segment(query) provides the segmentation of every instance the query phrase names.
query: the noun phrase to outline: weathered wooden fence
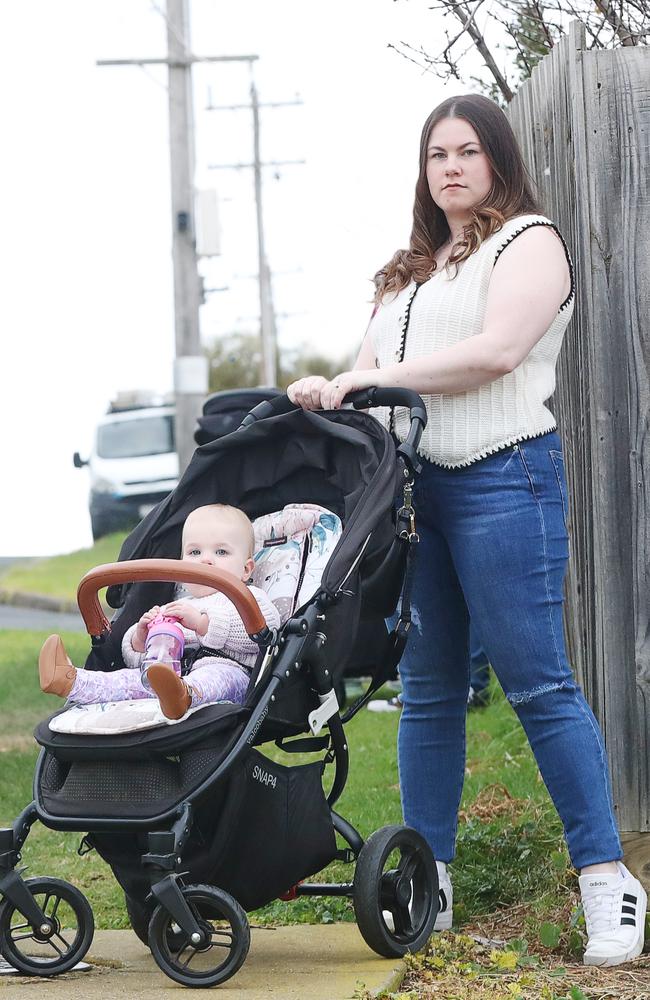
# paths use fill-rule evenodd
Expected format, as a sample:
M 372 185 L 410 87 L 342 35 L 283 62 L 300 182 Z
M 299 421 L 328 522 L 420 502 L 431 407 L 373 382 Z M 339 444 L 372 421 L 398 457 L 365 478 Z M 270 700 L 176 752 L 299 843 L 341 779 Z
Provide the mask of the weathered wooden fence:
M 558 371 L 558 388 L 553 403 L 563 437 L 571 498 L 571 562 L 567 586 L 567 630 L 571 660 L 604 733 L 610 759 L 616 812 L 622 831 L 650 831 L 650 114 L 650 48 L 627 47 L 612 51 L 587 50 L 583 25 L 575 21 L 568 34 L 537 67 L 511 103 L 508 114 L 542 198 L 545 212 L 557 222 L 573 252 L 578 292 L 574 317 L 568 329 Z M 633 846 L 627 837 L 626 852 Z

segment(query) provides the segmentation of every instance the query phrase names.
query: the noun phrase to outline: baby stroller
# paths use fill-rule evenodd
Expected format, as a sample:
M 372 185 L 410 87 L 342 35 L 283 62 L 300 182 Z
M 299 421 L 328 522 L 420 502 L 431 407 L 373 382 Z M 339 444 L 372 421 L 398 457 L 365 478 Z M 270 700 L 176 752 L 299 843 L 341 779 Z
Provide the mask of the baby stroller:
M 399 661 L 408 628 L 409 553 L 417 541 L 410 491 L 418 468 L 417 447 L 427 417 L 420 397 L 410 391 L 371 389 L 348 397 L 356 409 L 310 412 L 295 408 L 285 395 L 257 405 L 238 430 L 198 448 L 177 489 L 146 517 L 124 542 L 119 563 L 94 568 L 79 584 L 79 605 L 93 642 L 86 667 L 107 670 L 121 668 L 121 637 L 146 609 L 171 599 L 179 582 L 205 582 L 229 595 L 259 650 L 245 704 L 219 703 L 202 707 L 175 724 L 108 734 L 60 730 L 65 707 L 38 726 L 34 735 L 41 747 L 34 779 L 34 798 L 11 827 L 0 831 L 0 952 L 21 973 L 49 977 L 69 970 L 87 953 L 93 934 L 93 914 L 85 897 L 68 882 L 51 878 L 23 878 L 19 854 L 33 823 L 84 834 L 79 851 L 94 848 L 108 862 L 122 888 L 133 929 L 149 947 L 159 967 L 178 984 L 205 988 L 229 980 L 243 963 L 250 944 L 246 913 L 275 899 L 302 895 L 351 896 L 360 932 L 371 948 L 389 958 L 420 949 L 431 934 L 438 909 L 438 876 L 431 850 L 417 831 L 398 825 L 381 828 L 365 840 L 334 808 L 348 776 L 348 748 L 343 727 Z M 247 587 L 225 571 L 178 561 L 182 524 L 190 510 L 216 501 L 239 506 L 254 520 L 296 503 L 324 508 L 342 521 L 342 530 L 310 597 L 303 589 L 313 542 L 307 542 L 294 602 L 278 631 L 268 629 Z M 385 652 L 367 693 L 342 716 L 333 686 L 356 653 L 362 622 L 380 634 Z M 408 441 L 399 446 L 372 416 L 359 410 L 378 405 L 410 407 L 411 425 Z M 340 885 L 302 882 L 336 859 L 354 865 L 353 879 Z M 318 752 L 314 763 L 284 766 L 268 758 L 257 747 L 272 740 L 285 752 Z M 108 584 L 107 600 L 117 612 L 109 626 L 96 596 Z M 394 611 L 402 591 L 400 621 L 390 635 L 383 620 Z M 323 789 L 325 770 L 333 770 L 329 793 Z M 404 499 L 395 515 L 394 496 Z

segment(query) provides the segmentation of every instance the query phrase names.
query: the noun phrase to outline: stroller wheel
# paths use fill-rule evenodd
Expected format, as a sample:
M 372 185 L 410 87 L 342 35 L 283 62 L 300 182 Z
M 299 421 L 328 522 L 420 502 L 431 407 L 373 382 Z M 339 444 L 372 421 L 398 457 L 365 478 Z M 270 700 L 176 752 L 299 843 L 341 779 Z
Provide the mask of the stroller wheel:
M 169 933 L 175 925 L 173 918 L 161 904 L 157 906 L 150 921 L 148 939 L 154 959 L 163 972 L 176 982 L 189 987 L 210 987 L 226 981 L 236 973 L 246 958 L 250 944 L 250 930 L 246 914 L 236 900 L 224 891 L 205 884 L 182 887 L 182 892 L 204 935 L 202 943 L 194 944 L 183 935 L 182 940 L 174 942 L 178 935 Z
M 432 933 L 438 910 L 438 877 L 436 865 L 430 847 L 421 835 L 409 827 L 395 825 L 382 828 L 372 834 L 362 848 L 357 861 L 354 880 L 354 908 L 359 929 L 366 943 L 378 954 L 388 957 L 398 957 L 422 948 Z
M 35 929 L 22 914 L 6 897 L 0 905 L 0 951 L 6 960 L 15 968 L 26 975 L 51 976 L 63 973 L 74 967 L 86 954 L 93 938 L 94 922 L 92 910 L 85 896 L 73 886 L 66 882 L 55 878 L 29 878 L 24 881 L 47 918 L 47 925 Z

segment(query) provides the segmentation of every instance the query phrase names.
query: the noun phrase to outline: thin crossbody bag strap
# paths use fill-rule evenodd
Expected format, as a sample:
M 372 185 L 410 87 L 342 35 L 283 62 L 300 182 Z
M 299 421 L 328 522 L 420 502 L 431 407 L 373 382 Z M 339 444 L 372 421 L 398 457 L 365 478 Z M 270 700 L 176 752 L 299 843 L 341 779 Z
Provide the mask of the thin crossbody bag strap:
M 417 292 L 421 286 L 421 283 L 416 283 L 411 291 L 406 304 L 404 314 L 400 335 L 399 349 L 396 353 L 398 363 L 402 363 L 404 360 L 408 327 L 410 318 L 411 308 Z M 390 407 L 389 424 L 388 429 L 390 434 L 394 434 L 395 407 Z

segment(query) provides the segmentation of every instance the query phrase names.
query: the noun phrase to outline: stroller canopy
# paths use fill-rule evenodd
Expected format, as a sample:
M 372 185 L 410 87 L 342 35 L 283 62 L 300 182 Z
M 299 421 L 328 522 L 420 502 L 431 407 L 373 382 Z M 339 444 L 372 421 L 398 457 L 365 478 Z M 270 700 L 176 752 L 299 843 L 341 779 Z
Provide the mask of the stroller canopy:
M 242 508 L 251 519 L 296 502 L 316 503 L 338 514 L 344 525 L 343 535 L 322 577 L 322 590 L 334 596 L 359 558 L 367 537 L 381 528 L 369 551 L 389 545 L 393 535 L 390 513 L 396 490 L 397 466 L 394 443 L 382 425 L 367 413 L 346 409 L 332 412 L 298 410 L 267 418 L 198 448 L 176 489 L 149 514 L 124 542 L 119 559 L 123 560 L 180 556 L 183 521 L 194 508 L 211 503 L 226 503 Z M 109 588 L 108 600 L 112 607 L 122 606 L 125 588 Z

